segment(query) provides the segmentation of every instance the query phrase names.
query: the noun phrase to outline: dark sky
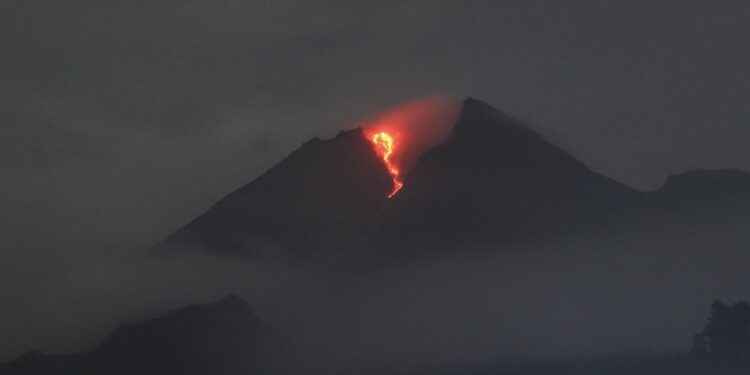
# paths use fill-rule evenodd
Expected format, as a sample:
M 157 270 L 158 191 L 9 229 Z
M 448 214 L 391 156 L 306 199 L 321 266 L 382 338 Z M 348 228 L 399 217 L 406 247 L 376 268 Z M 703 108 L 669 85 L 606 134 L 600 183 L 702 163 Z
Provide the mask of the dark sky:
M 600 172 L 641 189 L 656 189 L 669 174 L 696 168 L 750 168 L 750 5 L 745 1 L 373 1 L 63 1 L 0 1 L 0 233 L 7 259 L 0 268 L 0 292 L 10 297 L 44 298 L 45 283 L 73 272 L 63 266 L 92 252 L 123 254 L 137 253 L 199 213 L 223 195 L 253 178 L 312 136 L 328 137 L 371 115 L 406 100 L 439 93 L 474 96 L 522 119 Z

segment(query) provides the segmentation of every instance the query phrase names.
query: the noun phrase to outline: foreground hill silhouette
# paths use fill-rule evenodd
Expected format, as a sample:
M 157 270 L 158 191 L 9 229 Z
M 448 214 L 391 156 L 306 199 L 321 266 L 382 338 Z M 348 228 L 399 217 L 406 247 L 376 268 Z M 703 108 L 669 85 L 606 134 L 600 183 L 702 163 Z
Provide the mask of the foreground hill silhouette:
M 155 374 L 248 374 L 267 367 L 268 346 L 270 334 L 246 303 L 236 296 L 229 296 L 213 304 L 190 306 L 173 311 L 157 318 L 136 323 L 122 325 L 93 350 L 81 354 L 48 356 L 38 352 L 30 352 L 11 362 L 0 366 L 0 374 L 44 375 L 63 374 Z
M 736 170 L 696 171 L 670 177 L 662 188 L 654 192 L 641 192 L 599 174 L 519 121 L 476 99 L 469 98 L 464 101 L 460 117 L 448 139 L 425 153 L 405 176 L 403 189 L 391 199 L 386 198 L 392 186 L 387 170 L 361 129 L 342 132 L 332 140 L 312 139 L 261 176 L 217 202 L 213 207 L 179 230 L 157 246 L 157 251 L 196 249 L 212 252 L 234 252 L 257 256 L 261 250 L 291 255 L 305 261 L 329 263 L 338 259 L 367 258 L 384 249 L 405 244 L 462 243 L 492 240 L 540 239 L 558 234 L 589 230 L 594 226 L 620 227 L 628 223 L 646 226 L 683 217 L 696 220 L 746 217 L 750 203 L 750 174 Z
M 238 297 L 229 296 L 213 304 L 189 306 L 143 322 L 124 325 L 117 329 L 93 350 L 82 354 L 48 356 L 36 351 L 30 352 L 8 363 L 0 364 L 0 375 L 51 375 L 74 374 L 80 375 L 109 374 L 147 375 L 154 374 L 304 374 L 320 372 L 307 370 L 298 361 L 285 345 L 275 345 L 272 334 L 258 319 L 247 304 Z M 598 375 L 603 374 L 642 375 L 740 375 L 750 372 L 750 308 L 746 301 L 729 306 L 717 300 L 712 306 L 706 328 L 696 334 L 691 352 L 653 355 L 646 352 L 579 360 L 547 361 L 513 365 L 499 365 L 483 368 L 447 369 L 440 371 L 429 365 L 402 373 L 429 374 Z M 379 373 L 360 368 L 361 373 Z M 337 364 L 331 363 L 331 368 L 337 368 Z

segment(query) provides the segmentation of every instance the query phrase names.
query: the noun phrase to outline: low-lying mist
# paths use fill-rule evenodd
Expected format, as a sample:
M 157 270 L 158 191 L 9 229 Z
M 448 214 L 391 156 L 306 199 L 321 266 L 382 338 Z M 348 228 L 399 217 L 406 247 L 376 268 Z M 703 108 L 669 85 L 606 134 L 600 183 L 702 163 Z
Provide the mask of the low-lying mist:
M 121 322 L 146 319 L 188 304 L 213 301 L 233 292 L 246 300 L 283 343 L 278 351 L 288 364 L 301 372 L 342 372 L 366 368 L 395 373 L 425 366 L 471 368 L 486 364 L 560 358 L 579 358 L 646 348 L 656 353 L 688 350 L 692 335 L 703 327 L 710 303 L 715 299 L 736 300 L 748 298 L 750 223 L 702 225 L 667 223 L 661 227 L 626 233 L 604 230 L 574 237 L 458 248 L 419 249 L 420 257 L 405 257 L 403 262 L 341 278 L 334 273 L 313 270 L 291 262 L 213 255 L 192 251 L 164 258 L 115 258 L 92 252 L 73 259 L 49 261 L 38 259 L 17 272 L 5 265 L 2 279 L 16 281 L 3 287 L 5 305 L 0 323 L 4 338 L 0 354 L 4 360 L 35 348 L 49 353 L 68 353 L 90 349 Z M 43 282 L 34 279 L 44 273 Z

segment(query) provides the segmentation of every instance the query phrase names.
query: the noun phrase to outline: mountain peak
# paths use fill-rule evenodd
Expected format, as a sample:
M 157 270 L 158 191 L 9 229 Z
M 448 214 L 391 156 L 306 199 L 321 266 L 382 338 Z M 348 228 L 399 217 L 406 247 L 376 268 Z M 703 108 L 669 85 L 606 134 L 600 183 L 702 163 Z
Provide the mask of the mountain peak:
M 336 136 L 330 139 L 322 139 L 316 136 L 305 142 L 301 145 L 303 146 L 292 154 L 303 152 L 307 150 L 311 147 L 318 149 L 328 147 L 344 147 L 365 149 L 373 149 L 366 137 L 364 131 L 361 127 L 348 130 L 342 130 L 337 133 Z
M 466 152 L 479 153 L 490 155 L 501 153 L 506 162 L 523 162 L 540 158 L 553 158 L 571 159 L 567 154 L 550 143 L 520 120 L 500 111 L 486 103 L 469 96 L 463 103 L 459 118 L 448 141 L 452 146 L 461 145 L 465 148 Z
M 471 119 L 481 119 L 495 121 L 501 120 L 501 122 L 517 122 L 512 117 L 502 112 L 485 102 L 468 96 L 463 102 L 460 118 L 468 120 Z
M 362 127 L 358 127 L 348 130 L 343 130 L 339 131 L 334 140 L 343 141 L 352 141 L 356 142 L 367 141 L 364 131 Z
M 434 237 L 436 233 L 457 238 L 477 238 L 483 236 L 515 237 L 538 232 L 550 226 L 561 230 L 586 218 L 594 220 L 613 211 L 616 204 L 635 192 L 631 189 L 598 174 L 518 120 L 479 100 L 469 97 L 464 102 L 460 117 L 447 141 L 424 154 L 406 178 L 403 190 L 390 206 L 391 214 L 384 226 L 384 232 L 401 232 L 404 228 Z

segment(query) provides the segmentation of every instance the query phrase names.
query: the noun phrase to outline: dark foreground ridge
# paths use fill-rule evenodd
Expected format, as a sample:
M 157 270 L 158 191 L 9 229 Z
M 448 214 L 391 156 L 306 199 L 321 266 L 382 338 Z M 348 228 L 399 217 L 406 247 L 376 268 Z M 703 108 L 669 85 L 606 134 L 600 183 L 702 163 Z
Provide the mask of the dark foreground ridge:
M 121 326 L 92 351 L 83 354 L 48 356 L 34 350 L 8 363 L 0 364 L 0 375 L 107 375 L 262 374 L 317 374 L 322 372 L 304 368 L 304 361 L 294 365 L 295 357 L 282 345 L 275 345 L 266 327 L 256 318 L 247 304 L 236 296 L 230 296 L 214 304 L 189 306 L 143 322 Z M 716 300 L 712 305 L 707 326 L 695 335 L 690 352 L 666 354 L 635 353 L 583 360 L 547 361 L 513 365 L 499 365 L 480 368 L 448 369 L 439 370 L 428 364 L 416 369 L 403 369 L 398 373 L 420 375 L 426 374 L 547 375 L 592 375 L 611 374 L 634 375 L 743 375 L 750 372 L 750 306 L 746 301 L 728 305 Z M 380 374 L 360 367 L 356 373 Z M 338 366 L 331 363 L 331 369 Z
M 158 318 L 120 326 L 93 350 L 82 354 L 48 356 L 36 351 L 30 352 L 9 363 L 0 365 L 0 374 L 40 375 L 75 374 L 147 374 L 247 374 L 267 367 L 267 351 L 270 335 L 267 329 L 244 301 L 235 296 L 229 296 L 213 304 L 188 306 L 168 313 Z

